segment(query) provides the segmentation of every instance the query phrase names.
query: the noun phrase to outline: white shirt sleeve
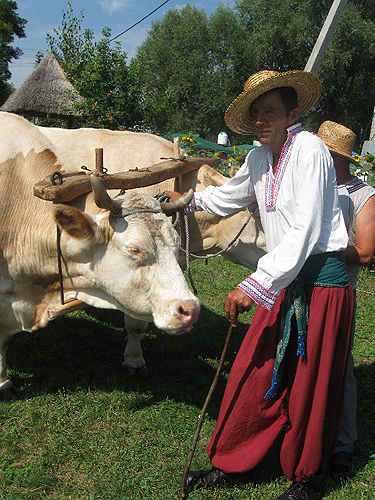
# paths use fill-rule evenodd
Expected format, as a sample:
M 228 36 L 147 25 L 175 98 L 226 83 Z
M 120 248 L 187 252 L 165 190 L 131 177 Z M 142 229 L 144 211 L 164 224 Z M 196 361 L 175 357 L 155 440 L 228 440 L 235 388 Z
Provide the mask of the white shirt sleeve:
M 221 186 L 208 186 L 205 190 L 194 194 L 196 209 L 205 211 L 214 215 L 225 216 L 231 215 L 248 206 L 256 202 L 256 198 L 250 176 L 248 166 L 245 162 L 234 177 L 230 178 Z

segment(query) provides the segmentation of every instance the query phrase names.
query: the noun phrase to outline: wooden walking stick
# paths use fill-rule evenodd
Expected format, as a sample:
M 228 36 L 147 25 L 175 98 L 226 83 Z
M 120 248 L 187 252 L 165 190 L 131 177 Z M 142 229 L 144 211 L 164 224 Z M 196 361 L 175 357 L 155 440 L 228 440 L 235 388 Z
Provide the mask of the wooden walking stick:
M 229 328 L 226 340 L 215 376 L 208 393 L 200 415 L 198 421 L 198 422 L 190 448 L 183 475 L 181 485 L 180 496 L 180 500 L 184 500 L 187 498 L 186 489 L 186 483 L 187 477 L 200 432 L 205 414 L 215 388 L 222 368 L 230 338 L 232 333 L 233 325 L 231 324 Z

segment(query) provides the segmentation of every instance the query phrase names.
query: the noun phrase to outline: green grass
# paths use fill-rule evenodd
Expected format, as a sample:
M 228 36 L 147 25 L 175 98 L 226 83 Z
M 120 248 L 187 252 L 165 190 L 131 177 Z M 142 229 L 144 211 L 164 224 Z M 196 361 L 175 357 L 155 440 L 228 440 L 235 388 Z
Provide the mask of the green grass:
M 229 326 L 224 314 L 224 297 L 247 274 L 244 269 L 219 258 L 206 264 L 202 261 L 192 262 L 192 272 L 203 306 L 199 320 L 192 332 L 181 336 L 169 336 L 151 328 L 148 348 L 145 353 L 149 373 L 138 376 L 128 376 L 121 367 L 124 346 L 122 314 L 89 309 L 71 314 L 68 318 L 55 320 L 46 328 L 33 333 L 21 333 L 15 336 L 8 350 L 9 370 L 14 381 L 21 390 L 21 399 L 13 403 L 0 402 L 0 499 L 13 500 L 162 500 L 178 498 L 183 471 L 199 415 L 215 373 Z M 358 387 L 358 425 L 359 439 L 355 450 L 357 471 L 355 477 L 340 486 L 327 479 L 325 498 L 332 500 L 375 499 L 375 348 L 375 275 L 363 272 L 358 287 L 357 331 L 354 349 Z M 189 494 L 190 500 L 274 500 L 289 485 L 280 468 L 276 452 L 255 471 L 256 482 L 241 489 L 197 490 Z M 192 470 L 210 466 L 205 450 L 214 427 L 221 399 L 230 368 L 253 315 L 253 311 L 240 317 L 241 323 L 234 331 L 222 373 L 207 412 L 191 466 Z

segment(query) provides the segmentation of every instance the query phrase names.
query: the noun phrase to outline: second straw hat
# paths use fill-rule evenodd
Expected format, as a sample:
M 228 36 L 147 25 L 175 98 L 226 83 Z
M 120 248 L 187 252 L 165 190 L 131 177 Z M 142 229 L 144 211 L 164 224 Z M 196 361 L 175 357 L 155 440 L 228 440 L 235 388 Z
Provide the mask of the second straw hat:
M 357 135 L 350 129 L 338 123 L 331 121 L 324 121 L 319 128 L 317 135 L 321 138 L 331 152 L 338 154 L 343 157 L 350 160 L 354 164 L 360 166 L 358 162 L 353 159 L 352 153 Z

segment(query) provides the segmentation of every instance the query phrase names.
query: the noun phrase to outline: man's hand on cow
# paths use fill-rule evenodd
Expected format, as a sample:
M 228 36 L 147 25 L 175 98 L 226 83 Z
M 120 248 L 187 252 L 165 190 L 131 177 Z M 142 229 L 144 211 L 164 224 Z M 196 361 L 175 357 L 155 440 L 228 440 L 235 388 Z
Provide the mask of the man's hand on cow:
M 178 199 L 183 196 L 182 193 L 181 193 L 174 191 L 164 191 L 164 194 L 168 195 L 170 197 L 169 202 L 173 202 L 177 200 Z
M 225 304 L 225 312 L 228 319 L 234 327 L 237 326 L 237 318 L 238 314 L 245 312 L 250 310 L 254 302 L 249 296 L 239 289 L 237 288 L 230 292 L 227 296 Z

